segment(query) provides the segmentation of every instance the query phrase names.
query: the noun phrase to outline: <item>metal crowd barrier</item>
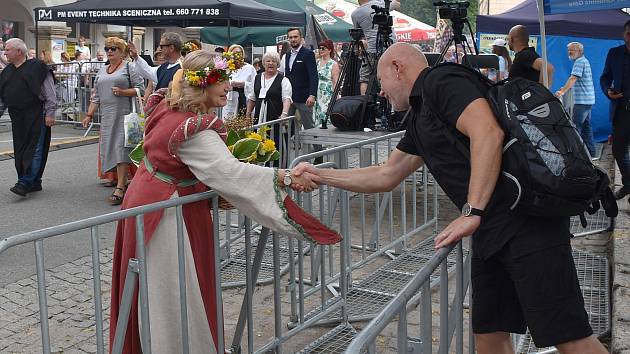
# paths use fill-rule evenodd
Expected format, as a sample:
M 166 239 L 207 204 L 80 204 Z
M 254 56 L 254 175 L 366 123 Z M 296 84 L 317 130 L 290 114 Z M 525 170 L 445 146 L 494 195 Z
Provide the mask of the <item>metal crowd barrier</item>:
M 148 314 L 146 272 L 146 266 L 144 262 L 144 228 L 143 218 L 144 214 L 168 208 L 175 207 L 178 215 L 178 246 L 183 248 L 183 232 L 182 205 L 199 201 L 210 199 L 214 207 L 213 212 L 213 217 L 218 219 L 218 195 L 214 192 L 206 192 L 187 196 L 85 219 L 61 225 L 13 236 L 0 241 L 0 255 L 9 248 L 33 241 L 35 248 L 38 298 L 43 353 L 50 353 L 51 349 L 44 260 L 44 240 L 51 237 L 58 236 L 81 230 L 90 229 L 92 252 L 92 268 L 96 329 L 97 353 L 101 354 L 105 352 L 103 324 L 103 313 L 101 291 L 99 252 L 99 226 L 105 224 L 132 217 L 136 218 L 137 227 L 138 255 L 136 259 L 130 261 L 127 284 L 132 284 L 139 276 L 140 284 L 140 310 L 143 323 L 148 323 Z M 143 326 L 142 338 L 144 353 L 150 353 L 149 326 Z M 218 311 L 216 315 L 220 331 L 223 327 L 222 307 L 219 301 Z M 183 253 L 180 253 L 180 284 L 186 285 L 183 276 Z M 215 238 L 214 246 L 216 255 L 219 249 L 219 238 Z M 215 265 L 219 270 L 219 257 L 215 260 Z M 218 224 L 215 224 L 214 234 L 218 234 Z M 220 285 L 217 285 L 217 293 L 221 293 Z M 122 327 L 118 333 L 124 333 L 124 327 Z M 186 315 L 183 307 L 182 317 Z M 133 294 L 125 293 L 128 297 Z M 121 306 L 121 315 L 124 310 Z
M 398 191 L 387 194 L 366 195 L 353 193 L 323 185 L 316 193 L 295 194 L 296 201 L 326 224 L 340 232 L 345 238 L 338 246 L 323 246 L 305 245 L 305 241 L 270 236 L 270 230 L 260 228 L 257 247 L 252 245 L 254 229 L 250 220 L 245 217 L 237 223 L 243 234 L 244 263 L 241 268 L 245 278 L 245 292 L 238 320 L 234 327 L 226 328 L 234 333 L 224 337 L 221 284 L 222 272 L 217 272 L 217 313 L 219 353 L 223 353 L 226 346 L 224 341 L 230 339 L 233 352 L 263 353 L 272 350 L 278 353 L 289 350 L 289 341 L 316 325 L 331 322 L 347 323 L 354 320 L 363 320 L 376 315 L 381 308 L 371 307 L 371 313 L 358 314 L 356 304 L 350 303 L 348 295 L 357 288 L 352 285 L 374 261 L 395 256 L 409 247 L 417 235 L 427 232 L 429 236 L 437 231 L 438 204 L 436 183 L 429 189 L 428 173 L 424 169 L 419 176 L 414 174 L 400 185 Z M 0 254 L 10 247 L 34 241 L 36 256 L 39 303 L 43 351 L 48 354 L 50 350 L 43 243 L 46 238 L 86 229 L 90 230 L 92 242 L 92 259 L 97 352 L 104 353 L 102 302 L 101 298 L 98 231 L 100 225 L 132 217 L 136 217 L 137 233 L 137 258 L 130 261 L 118 325 L 117 337 L 111 345 L 115 354 L 120 350 L 131 300 L 135 285 L 139 290 L 139 315 L 142 324 L 149 324 L 147 297 L 146 268 L 144 259 L 143 214 L 175 206 L 178 217 L 177 233 L 180 265 L 180 296 L 185 296 L 184 262 L 182 254 L 183 234 L 182 205 L 210 198 L 213 207 L 214 235 L 220 235 L 219 227 L 221 219 L 216 192 L 206 192 L 121 211 L 11 237 L 0 241 Z M 393 148 L 392 139 L 398 139 L 402 132 L 387 135 L 294 158 L 289 167 L 319 157 L 325 158 L 320 167 L 344 168 L 379 164 Z M 273 287 L 273 310 L 266 322 L 263 313 L 253 313 L 254 299 L 262 301 L 259 297 L 254 298 L 254 290 L 264 262 L 264 253 L 269 248 L 272 254 L 271 267 Z M 235 247 L 233 233 L 228 231 L 222 245 L 218 236 L 214 238 L 215 255 L 220 255 L 221 251 Z M 143 352 L 151 353 L 150 326 L 142 326 L 141 336 Z M 273 338 L 265 342 L 256 335 L 262 322 L 262 328 L 273 322 Z M 185 298 L 181 302 L 181 323 L 187 323 Z M 289 275 L 281 279 L 281 261 L 289 265 Z M 285 125 L 290 130 L 292 119 L 288 118 L 272 124 Z M 373 247 L 368 244 L 373 238 L 369 231 L 375 231 L 378 236 Z M 222 269 L 221 257 L 215 257 L 215 269 Z M 368 213 L 366 203 L 374 203 L 374 214 Z M 286 148 L 299 146 L 299 136 L 296 142 L 288 142 Z M 182 352 L 188 352 L 187 340 L 183 340 Z M 182 338 L 188 338 L 185 324 L 182 328 Z M 231 229 L 231 224 L 225 215 L 226 229 Z M 271 247 L 266 247 L 269 238 L 273 240 Z M 447 265 L 441 274 L 448 274 Z M 293 158 L 291 151 L 286 157 Z
M 221 244 L 221 257 L 222 285 L 224 289 L 246 285 L 245 278 L 246 252 L 247 248 L 243 241 L 245 234 L 245 216 L 236 209 L 224 210 L 220 213 L 221 223 L 224 228 L 223 240 Z M 288 164 L 299 154 L 300 136 L 296 133 L 300 128 L 295 116 L 291 116 L 251 126 L 251 131 L 263 127 L 269 127 L 269 138 L 277 142 L 276 147 L 281 156 L 278 162 L 268 164 L 281 168 L 287 168 Z M 267 238 L 267 242 L 259 245 L 265 252 L 261 256 L 262 267 L 257 283 L 259 285 L 269 284 L 273 281 L 272 242 Z M 280 274 L 288 272 L 288 259 L 286 255 L 289 245 L 285 242 L 279 249 L 282 254 Z M 262 230 L 260 226 L 254 222 L 251 226 L 251 232 L 254 241 L 258 242 L 258 236 Z M 301 251 L 306 253 L 308 247 Z
M 362 329 L 344 352 L 349 354 L 362 353 L 367 349 L 368 354 L 376 353 L 376 339 L 393 320 L 397 317 L 397 353 L 433 353 L 433 314 L 430 285 L 432 273 L 440 267 L 439 307 L 439 344 L 438 353 L 442 354 L 451 353 L 451 344 L 455 334 L 455 353 L 464 354 L 464 300 L 469 286 L 470 274 L 470 254 L 464 262 L 464 252 L 461 241 L 456 244 L 437 251 L 426 264 L 403 289 L 367 326 Z M 454 249 L 456 253 L 455 294 L 449 309 L 449 287 L 447 257 Z M 408 317 L 415 304 L 414 299 L 418 299 L 420 293 L 418 314 L 419 322 L 419 333 L 414 337 L 410 337 L 408 331 Z M 469 321 L 468 336 L 468 353 L 475 354 L 474 339 L 472 332 L 471 321 Z M 469 291 L 469 304 L 471 301 L 471 296 Z
M 81 61 L 56 64 L 51 65 L 56 79 L 55 87 L 57 99 L 57 110 L 56 121 L 59 123 L 72 124 L 80 124 L 88 109 L 96 75 L 100 69 L 104 64 L 104 62 Z M 100 126 L 100 106 L 93 118 L 90 128 L 86 131 L 86 135 L 95 126 Z

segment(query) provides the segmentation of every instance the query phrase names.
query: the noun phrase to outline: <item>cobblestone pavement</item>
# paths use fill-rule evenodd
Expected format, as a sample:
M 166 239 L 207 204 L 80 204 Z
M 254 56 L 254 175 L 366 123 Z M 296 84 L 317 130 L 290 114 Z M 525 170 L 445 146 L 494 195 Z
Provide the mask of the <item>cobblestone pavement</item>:
M 52 353 L 96 353 L 96 342 L 92 268 L 92 258 L 89 256 L 46 270 L 47 295 Z M 32 276 L 0 289 L 0 353 L 42 353 L 36 276 Z M 100 251 L 101 286 L 106 348 L 108 344 L 108 331 L 110 300 L 112 261 L 112 251 L 108 249 Z

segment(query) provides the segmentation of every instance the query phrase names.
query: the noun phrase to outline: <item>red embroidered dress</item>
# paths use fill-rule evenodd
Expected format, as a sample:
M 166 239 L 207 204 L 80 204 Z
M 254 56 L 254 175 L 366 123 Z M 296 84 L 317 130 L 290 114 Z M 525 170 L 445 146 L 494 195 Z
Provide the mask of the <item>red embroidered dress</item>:
M 147 121 L 144 148 L 146 157 L 152 166 L 148 170 L 145 162 L 141 164 L 125 196 L 122 209 L 129 208 L 205 191 L 211 186 L 240 210 L 264 225 L 284 235 L 291 235 L 324 244 L 340 242 L 341 237 L 301 209 L 276 186 L 277 170 L 242 163 L 232 157 L 224 143 L 226 133 L 221 120 L 212 115 L 199 115 L 171 110 L 163 99 L 164 91 L 158 91 L 148 101 L 146 111 L 150 114 Z M 152 348 L 153 352 L 177 352 L 181 350 L 179 315 L 179 288 L 177 274 L 177 255 L 175 227 L 175 211 L 169 210 L 145 214 L 144 223 Z M 183 205 L 187 257 L 186 270 L 192 274 L 187 280 L 187 289 L 191 352 L 216 353 L 217 337 L 213 226 L 208 200 Z M 135 218 L 120 221 L 117 228 L 112 279 L 112 297 L 110 327 L 110 345 L 113 344 L 128 263 L 136 255 Z M 139 333 L 137 290 L 134 296 L 124 344 L 124 353 L 141 353 Z M 171 177 L 173 183 L 164 182 L 164 175 L 156 176 L 158 172 Z M 192 181 L 200 181 L 186 187 L 176 186 Z

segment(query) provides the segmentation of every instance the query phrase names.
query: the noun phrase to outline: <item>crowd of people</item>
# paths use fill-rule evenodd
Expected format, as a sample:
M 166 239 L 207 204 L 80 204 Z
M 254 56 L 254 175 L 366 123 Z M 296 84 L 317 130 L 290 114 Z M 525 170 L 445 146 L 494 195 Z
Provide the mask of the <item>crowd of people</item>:
M 404 136 L 385 164 L 352 170 L 320 169 L 304 162 L 292 171 L 240 163 L 224 145 L 227 133 L 224 123 L 243 115 L 257 124 L 295 115 L 304 130 L 324 124 L 328 107 L 343 66 L 332 40 L 322 40 L 314 51 L 306 47 L 301 28 L 288 28 L 286 46 L 279 54 L 271 50 L 250 64 L 244 62 L 245 49 L 237 43 L 215 51 L 203 50 L 200 42 L 183 40 L 177 33 L 163 33 L 150 65 L 133 44 L 110 36 L 94 61 L 83 38 L 76 47 L 76 60 L 88 61 L 94 74 L 86 116 L 81 121 L 87 128 L 98 110 L 100 117 L 99 172 L 113 190 L 107 202 L 125 209 L 204 191 L 210 186 L 241 211 L 284 235 L 291 235 L 321 244 L 337 243 L 342 237 L 299 208 L 282 189 L 288 187 L 307 192 L 324 184 L 364 193 L 389 191 L 425 163 L 443 189 L 463 213 L 436 236 L 437 249 L 473 235 L 472 285 L 473 299 L 472 322 L 478 353 L 512 353 L 509 332 L 523 333 L 528 326 L 538 347 L 555 346 L 563 353 L 605 353 L 604 348 L 592 334 L 571 255 L 568 217 L 542 217 L 513 213 L 496 191 L 500 170 L 504 136 L 486 99 L 487 87 L 452 66 L 437 67 L 429 77 L 426 57 L 416 46 L 395 42 L 379 58 L 375 55 L 372 33 L 366 33 L 367 51 L 359 79 L 362 94 L 371 75 L 376 75 L 382 94 L 397 111 L 410 111 Z M 40 190 L 56 107 L 52 64 L 68 85 L 80 86 L 64 68 L 72 67 L 68 53 L 61 53 L 62 63 L 52 63 L 50 51 L 42 50 L 38 55 L 18 39 L 10 39 L 0 55 L 0 113 L 8 107 L 13 129 L 17 182 L 10 190 L 21 197 Z M 163 352 L 177 352 L 182 340 L 178 322 L 179 298 L 177 291 L 177 258 L 175 242 L 176 217 L 174 210 L 145 216 L 149 292 L 152 341 Z M 190 290 L 187 294 L 191 317 L 189 322 L 192 352 L 216 352 L 217 334 L 214 270 L 212 236 L 212 218 L 207 201 L 184 205 L 186 252 Z M 600 81 L 602 91 L 612 100 L 613 153 L 621 171 L 623 187 L 616 192 L 617 199 L 630 194 L 629 120 L 629 79 L 630 21 L 623 26 L 625 44 L 609 51 Z M 506 39 L 495 40 L 492 46 L 499 64 L 491 79 L 495 81 L 519 77 L 551 86 L 555 67 L 544 61 L 529 44 L 528 28 L 518 25 L 511 29 Z M 591 67 L 582 44 L 574 41 L 566 49 L 573 68 L 564 85 L 554 93 L 558 98 L 573 90 L 572 118 L 591 155 L 595 154 L 590 122 L 595 96 Z M 111 338 L 113 342 L 128 260 L 135 256 L 135 220 L 120 221 L 116 236 L 112 293 Z M 130 112 L 133 100 L 144 103 L 147 118 L 144 142 L 144 158 L 138 169 L 134 170 L 124 138 L 123 116 Z M 125 352 L 140 352 L 138 302 L 134 302 L 125 342 Z M 463 155 L 443 135 L 444 124 L 469 141 L 470 159 Z M 360 7 L 353 19 L 360 28 L 366 23 L 360 10 L 373 2 L 360 0 Z M 532 290 L 544 287 L 544 294 Z M 506 49 L 514 51 L 513 61 Z

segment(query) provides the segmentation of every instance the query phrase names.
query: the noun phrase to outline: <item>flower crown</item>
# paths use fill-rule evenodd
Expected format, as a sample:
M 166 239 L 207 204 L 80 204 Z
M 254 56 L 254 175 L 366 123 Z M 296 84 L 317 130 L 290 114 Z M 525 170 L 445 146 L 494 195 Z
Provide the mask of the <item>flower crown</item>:
M 184 51 L 189 53 L 201 49 L 197 44 L 191 41 L 184 43 L 182 47 L 183 51 Z
M 229 81 L 231 74 L 241 68 L 244 64 L 244 60 L 241 53 L 225 52 L 220 56 L 216 56 L 205 68 L 197 70 L 184 70 L 184 80 L 191 86 L 205 88 L 216 83 Z

